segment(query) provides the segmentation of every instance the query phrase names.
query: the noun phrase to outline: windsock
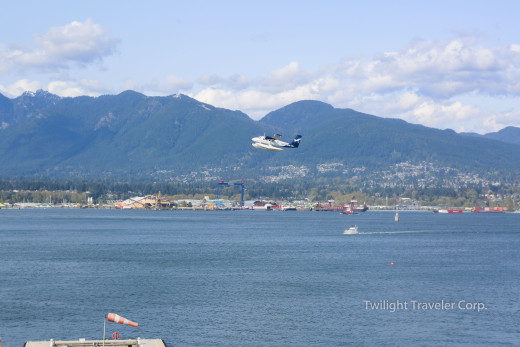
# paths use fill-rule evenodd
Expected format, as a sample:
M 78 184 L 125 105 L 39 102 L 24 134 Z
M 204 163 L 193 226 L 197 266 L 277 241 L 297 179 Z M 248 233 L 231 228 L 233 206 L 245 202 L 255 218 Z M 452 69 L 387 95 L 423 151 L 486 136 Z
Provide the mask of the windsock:
M 130 326 L 137 327 L 138 325 L 138 323 L 131 321 L 125 318 L 113 313 L 108 313 L 107 320 L 121 324 L 125 324 Z

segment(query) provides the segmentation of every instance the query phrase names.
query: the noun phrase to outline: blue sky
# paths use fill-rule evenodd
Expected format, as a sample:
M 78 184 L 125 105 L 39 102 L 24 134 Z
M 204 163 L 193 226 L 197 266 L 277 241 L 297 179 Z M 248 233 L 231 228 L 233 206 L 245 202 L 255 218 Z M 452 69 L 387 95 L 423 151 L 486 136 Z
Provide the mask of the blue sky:
M 498 130 L 509 125 L 520 126 L 520 20 L 520 1 L 272 1 L 123 1 L 115 0 L 93 1 L 30 1 L 3 2 L 0 17 L 0 93 L 12 98 L 26 91 L 41 89 L 63 96 L 115 94 L 131 89 L 150 95 L 171 95 L 180 92 L 218 107 L 243 111 L 254 119 L 259 119 L 269 112 L 296 101 L 307 99 L 324 101 L 338 108 L 349 108 L 383 117 L 401 118 L 409 122 L 437 128 L 484 133 Z

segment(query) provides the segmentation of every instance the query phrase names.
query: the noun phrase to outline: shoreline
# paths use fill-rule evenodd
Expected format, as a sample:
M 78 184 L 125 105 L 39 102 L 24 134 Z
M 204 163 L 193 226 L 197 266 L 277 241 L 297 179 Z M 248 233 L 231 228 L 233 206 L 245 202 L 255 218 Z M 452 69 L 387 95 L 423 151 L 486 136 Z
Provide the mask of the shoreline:
M 292 212 L 307 212 L 305 211 L 315 212 L 334 213 L 339 211 L 318 211 L 310 207 L 296 207 L 296 209 L 291 209 L 285 210 L 282 208 L 278 208 L 269 210 L 258 208 L 242 208 L 238 207 L 232 208 L 210 208 L 198 206 L 190 207 L 158 208 L 121 208 L 116 206 L 104 204 L 104 205 L 79 205 L 72 204 L 62 205 L 58 204 L 54 205 L 48 204 L 25 203 L 25 205 L 7 206 L 0 207 L 0 210 L 23 210 L 28 209 L 35 210 L 58 209 L 73 209 L 106 210 L 128 210 L 141 211 L 145 210 L 166 211 L 269 211 Z M 388 207 L 374 206 L 369 206 L 368 211 L 373 212 L 393 212 L 397 211 L 402 212 L 419 212 L 432 213 L 440 207 L 429 206 L 416 209 L 397 209 Z M 504 211 L 502 212 L 478 212 L 486 214 L 520 213 L 520 211 Z M 474 213 L 471 208 L 459 208 L 464 211 L 461 213 Z M 440 213 L 443 214 L 461 214 L 459 213 Z M 364 212 L 354 213 L 357 214 L 363 214 Z

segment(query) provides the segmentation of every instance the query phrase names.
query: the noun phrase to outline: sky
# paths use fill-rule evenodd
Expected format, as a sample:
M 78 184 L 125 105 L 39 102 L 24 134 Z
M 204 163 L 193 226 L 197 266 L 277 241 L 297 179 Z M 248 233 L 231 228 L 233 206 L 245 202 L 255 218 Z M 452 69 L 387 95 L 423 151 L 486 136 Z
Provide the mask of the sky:
M 319 100 L 338 108 L 347 108 L 382 117 L 397 118 L 435 128 L 469 132 L 485 133 L 497 131 L 507 126 L 520 126 L 520 1 L 441 0 L 431 1 L 349 1 L 264 0 L 260 1 L 206 1 L 58 0 L 36 1 L 0 1 L 0 93 L 12 99 L 27 91 L 45 90 L 64 97 L 116 94 L 129 89 L 151 96 L 164 96 L 182 93 L 213 106 L 242 111 L 256 120 L 275 110 L 300 100 Z

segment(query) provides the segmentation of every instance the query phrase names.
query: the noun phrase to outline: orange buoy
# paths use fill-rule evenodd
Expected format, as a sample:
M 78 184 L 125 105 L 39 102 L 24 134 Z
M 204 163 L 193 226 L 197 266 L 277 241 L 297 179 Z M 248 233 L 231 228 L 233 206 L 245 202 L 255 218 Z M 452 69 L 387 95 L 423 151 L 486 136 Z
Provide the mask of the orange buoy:
M 112 335 L 112 338 L 116 340 L 119 339 L 119 333 L 118 332 L 114 332 Z
M 121 324 L 125 324 L 130 326 L 137 327 L 138 325 L 138 323 L 131 321 L 125 318 L 113 313 L 109 313 L 107 317 L 107 320 Z

